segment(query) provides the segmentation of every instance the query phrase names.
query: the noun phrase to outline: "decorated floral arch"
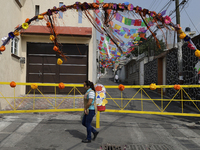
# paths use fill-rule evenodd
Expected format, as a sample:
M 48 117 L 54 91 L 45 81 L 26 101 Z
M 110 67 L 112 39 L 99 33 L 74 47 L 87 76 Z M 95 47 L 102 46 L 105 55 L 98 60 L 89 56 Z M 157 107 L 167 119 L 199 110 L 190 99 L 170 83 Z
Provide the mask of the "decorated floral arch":
M 156 13 L 155 11 L 151 11 L 147 9 L 127 3 L 118 4 L 114 3 L 91 3 L 83 2 L 85 3 L 76 2 L 75 4 L 66 6 L 64 4 L 62 7 L 56 8 L 55 6 L 51 9 L 49 9 L 45 12 L 31 18 L 27 18 L 23 24 L 16 27 L 13 31 L 9 32 L 7 37 L 2 38 L 3 43 L 0 48 L 1 52 L 5 51 L 6 47 L 5 47 L 8 42 L 16 36 L 19 36 L 21 30 L 26 30 L 30 26 L 32 22 L 38 19 L 46 21 L 46 26 L 48 27 L 50 35 L 50 39 L 54 44 L 53 50 L 62 57 L 66 59 L 62 51 L 62 45 L 58 41 L 58 36 L 55 29 L 56 25 L 56 21 L 55 17 L 59 11 L 64 12 L 70 9 L 82 11 L 91 23 L 96 29 L 99 32 L 104 35 L 100 41 L 102 46 L 103 47 L 99 46 L 100 53 L 105 55 L 104 60 L 105 58 L 105 64 L 111 64 L 115 63 L 115 60 L 121 56 L 129 53 L 135 49 L 133 48 L 128 48 L 125 52 L 123 49 L 124 44 L 116 34 L 116 32 L 119 34 L 125 34 L 125 38 L 132 38 L 130 37 L 136 38 L 132 35 L 131 37 L 129 34 L 135 34 L 133 30 L 127 32 L 127 28 L 123 28 L 122 32 L 118 30 L 120 28 L 116 23 L 114 27 L 112 21 L 114 17 L 116 20 L 120 20 L 125 24 L 131 26 L 131 25 L 135 26 L 143 24 L 150 32 L 155 39 L 158 47 L 160 47 L 159 43 L 154 32 L 150 28 L 152 24 L 156 24 L 161 31 L 161 26 L 168 30 L 174 30 L 178 33 L 180 38 L 188 42 L 188 47 L 193 50 L 196 50 L 195 55 L 200 58 L 200 51 L 196 47 L 189 36 L 184 33 L 179 25 L 176 25 L 171 22 L 171 18 L 169 16 L 165 16 L 161 13 Z M 124 18 L 120 16 L 118 12 L 124 12 L 126 11 L 132 15 L 139 15 L 141 19 L 139 20 L 132 20 L 128 18 Z M 117 48 L 112 48 L 108 46 L 108 39 L 113 45 Z M 58 65 L 62 64 L 62 60 L 58 59 Z M 102 43 L 103 39 L 105 42 L 104 47 L 106 47 L 104 50 Z M 92 10 L 96 15 L 95 19 L 91 12 Z M 138 43 L 128 43 L 132 46 Z M 110 56 L 109 48 L 112 52 Z M 101 16 L 98 15 L 100 11 Z

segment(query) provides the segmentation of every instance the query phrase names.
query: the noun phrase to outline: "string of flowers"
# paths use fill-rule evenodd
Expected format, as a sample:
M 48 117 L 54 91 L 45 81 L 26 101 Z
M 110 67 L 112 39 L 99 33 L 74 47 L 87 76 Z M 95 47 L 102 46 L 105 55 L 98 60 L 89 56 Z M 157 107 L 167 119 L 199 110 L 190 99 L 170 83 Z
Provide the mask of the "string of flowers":
M 106 3 L 102 4 L 98 3 L 91 3 L 83 2 L 85 3 L 76 2 L 75 4 L 66 6 L 64 5 L 58 8 L 57 9 L 54 5 L 53 9 L 49 9 L 45 12 L 34 17 L 30 19 L 26 19 L 24 23 L 21 25 L 16 27 L 14 31 L 8 33 L 8 37 L 4 38 L 2 38 L 2 40 L 3 44 L 1 45 L 0 50 L 2 53 L 6 49 L 5 45 L 9 43 L 10 39 L 12 39 L 16 36 L 19 36 L 19 33 L 22 29 L 27 30 L 32 21 L 34 21 L 37 19 L 41 20 L 45 17 L 49 17 L 49 20 L 46 25 L 49 27 L 52 34 L 49 39 L 54 42 L 54 46 L 53 50 L 57 53 L 63 57 L 65 57 L 62 53 L 59 47 L 60 45 L 57 41 L 57 37 L 53 26 L 53 22 L 50 17 L 55 14 L 57 14 L 59 10 L 60 11 L 64 12 L 69 9 L 82 10 L 86 14 L 90 14 L 85 16 L 87 16 L 89 20 L 96 29 L 101 30 L 100 32 L 106 32 L 106 34 L 113 42 L 118 48 L 120 48 L 116 41 L 116 39 L 110 32 L 109 34 L 110 31 L 106 28 L 109 22 L 108 18 L 109 18 L 110 13 L 109 15 L 108 10 L 119 11 L 131 11 L 135 13 L 140 15 L 146 25 L 148 30 L 150 31 L 157 42 L 157 46 L 160 47 L 160 46 L 157 39 L 155 35 L 151 30 L 147 23 L 145 21 L 144 17 L 148 16 L 153 18 L 153 23 L 161 22 L 164 27 L 168 26 L 172 27 L 176 30 L 179 35 L 180 38 L 187 42 L 188 42 L 188 47 L 193 50 L 197 50 L 195 52 L 195 56 L 200 57 L 200 52 L 196 47 L 189 36 L 184 33 L 179 25 L 175 25 L 171 22 L 171 18 L 168 16 L 163 17 L 161 13 L 158 13 L 158 14 L 154 11 L 150 11 L 147 9 L 142 9 L 142 8 L 138 6 L 134 7 L 131 3 L 127 5 L 123 3 L 115 4 L 117 3 Z M 101 6 L 102 8 L 105 12 L 105 17 L 108 19 L 105 19 L 104 24 L 100 29 L 98 25 L 95 20 L 89 12 L 88 10 L 93 10 L 100 9 Z

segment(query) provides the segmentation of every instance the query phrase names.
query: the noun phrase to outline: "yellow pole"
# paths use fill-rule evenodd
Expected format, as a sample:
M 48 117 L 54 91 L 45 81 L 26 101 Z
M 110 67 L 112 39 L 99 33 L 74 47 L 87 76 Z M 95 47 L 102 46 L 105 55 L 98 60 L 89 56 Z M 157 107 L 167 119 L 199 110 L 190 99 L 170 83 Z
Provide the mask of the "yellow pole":
M 181 94 L 182 106 L 182 114 L 183 112 L 183 91 L 181 87 Z
M 161 88 L 161 109 L 163 113 L 163 88 Z
M 56 108 L 56 85 L 55 87 L 55 110 Z
M 97 111 L 96 118 L 96 128 L 100 128 L 100 111 Z
M 141 89 L 141 109 L 143 112 L 143 106 L 142 93 L 142 87 Z
M 15 87 L 14 89 L 14 110 L 16 110 L 16 106 L 15 97 Z
M 122 100 L 123 102 L 122 97 L 122 90 L 121 92 L 121 110 L 123 107 L 123 103 Z
M 74 99 L 73 108 L 75 108 L 75 86 L 74 89 Z
M 34 88 L 34 92 L 33 105 L 33 111 L 35 108 L 35 90 Z

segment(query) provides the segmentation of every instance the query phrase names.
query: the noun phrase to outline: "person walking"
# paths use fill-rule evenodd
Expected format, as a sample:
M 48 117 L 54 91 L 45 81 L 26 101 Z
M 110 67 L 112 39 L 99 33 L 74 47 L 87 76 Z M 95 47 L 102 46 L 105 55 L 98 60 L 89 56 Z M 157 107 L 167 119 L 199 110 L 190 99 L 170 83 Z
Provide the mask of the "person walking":
M 115 76 L 115 82 L 119 83 L 117 82 L 119 82 L 119 78 L 117 74 Z
M 87 138 L 82 140 L 83 143 L 90 143 L 92 138 L 91 137 L 91 131 L 94 135 L 93 140 L 95 140 L 99 132 L 94 129 L 91 125 L 92 120 L 95 115 L 95 111 L 97 111 L 96 105 L 96 101 L 95 90 L 93 82 L 91 82 L 88 80 L 84 82 L 84 88 L 87 90 L 84 96 L 84 115 L 82 121 L 82 125 L 86 127 L 87 131 Z

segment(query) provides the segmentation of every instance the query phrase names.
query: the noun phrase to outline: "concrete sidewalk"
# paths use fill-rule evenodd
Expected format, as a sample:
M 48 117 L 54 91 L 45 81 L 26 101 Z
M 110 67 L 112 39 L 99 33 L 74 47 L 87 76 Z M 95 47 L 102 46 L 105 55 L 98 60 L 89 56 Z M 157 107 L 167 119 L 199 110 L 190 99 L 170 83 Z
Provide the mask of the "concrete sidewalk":
M 60 113 L 50 113 L 28 114 L 12 114 L 4 115 L 0 122 L 0 149 L 3 150 L 97 150 L 101 149 L 106 150 L 113 149 L 134 150 L 200 150 L 200 127 L 197 125 L 192 128 L 188 128 L 186 124 L 200 120 L 199 118 L 191 117 L 183 117 L 169 116 L 153 115 L 131 114 L 110 113 L 104 112 L 100 112 L 100 128 L 98 129 L 99 133 L 95 141 L 88 143 L 81 143 L 82 139 L 86 138 L 86 128 L 82 126 L 80 117 L 81 117 L 82 112 L 64 112 Z M 114 83 L 113 80 L 112 75 L 108 76 L 105 76 L 98 82 L 104 85 L 117 85 L 121 83 Z M 135 110 L 140 110 L 140 102 L 134 101 L 126 109 Z M 123 94 L 124 97 L 130 97 L 137 90 L 130 89 L 126 89 Z M 119 89 L 107 89 L 109 93 L 119 98 L 120 94 Z M 180 107 L 174 103 L 167 111 L 181 111 Z M 151 103 L 145 103 L 145 109 L 150 110 L 154 110 L 157 108 Z M 111 100 L 105 107 L 108 108 L 117 108 Z M 160 96 L 155 93 L 149 92 L 152 97 L 158 98 Z M 96 116 L 95 115 L 92 124 L 95 128 L 96 125 Z M 77 98 L 76 106 L 82 105 Z M 185 111 L 191 113 L 190 109 Z M 74 101 L 69 101 L 70 105 Z M 29 105 L 23 105 L 25 106 L 29 107 Z M 68 103 L 64 104 L 68 106 Z

